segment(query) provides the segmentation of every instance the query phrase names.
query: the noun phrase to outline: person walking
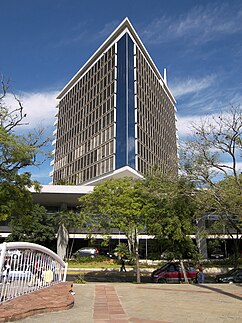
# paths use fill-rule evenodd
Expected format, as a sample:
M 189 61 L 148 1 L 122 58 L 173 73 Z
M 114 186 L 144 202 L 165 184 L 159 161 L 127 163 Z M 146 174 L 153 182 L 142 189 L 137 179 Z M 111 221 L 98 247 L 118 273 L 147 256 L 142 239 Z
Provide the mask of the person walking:
M 3 270 L 3 275 L 2 273 L 4 283 L 8 282 L 9 278 L 10 271 L 11 267 L 11 259 L 9 257 L 5 257 L 4 261 Z
M 123 258 L 122 256 L 121 258 L 121 266 L 120 271 L 122 271 L 120 272 L 125 271 L 126 273 L 125 262 Z
M 203 270 L 201 264 L 197 264 L 196 268 L 197 274 L 197 283 L 199 284 L 203 284 L 204 282 L 204 275 Z

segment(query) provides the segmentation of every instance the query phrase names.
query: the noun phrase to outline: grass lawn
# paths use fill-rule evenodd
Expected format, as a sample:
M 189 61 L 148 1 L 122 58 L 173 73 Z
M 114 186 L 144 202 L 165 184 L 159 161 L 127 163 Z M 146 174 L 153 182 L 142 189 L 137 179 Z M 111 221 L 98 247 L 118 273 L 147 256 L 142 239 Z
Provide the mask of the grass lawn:
M 79 269 L 91 268 L 96 269 L 94 268 L 111 269 L 119 269 L 120 265 L 118 261 L 101 257 L 99 258 L 90 258 L 84 257 L 82 258 L 70 260 L 68 262 L 68 267 L 69 269 L 74 268 L 81 268 Z M 145 263 L 140 263 L 140 268 L 154 268 L 158 266 L 155 266 L 148 265 Z M 136 264 L 131 265 L 126 262 L 126 268 L 134 268 Z
M 87 261 L 81 262 L 83 261 L 74 261 L 72 260 L 68 262 L 68 268 L 103 268 L 103 269 L 107 268 L 111 268 L 116 269 L 114 268 L 118 268 L 121 266 L 117 263 L 116 263 L 112 260 L 102 261 L 98 261 L 92 260 L 88 262 Z

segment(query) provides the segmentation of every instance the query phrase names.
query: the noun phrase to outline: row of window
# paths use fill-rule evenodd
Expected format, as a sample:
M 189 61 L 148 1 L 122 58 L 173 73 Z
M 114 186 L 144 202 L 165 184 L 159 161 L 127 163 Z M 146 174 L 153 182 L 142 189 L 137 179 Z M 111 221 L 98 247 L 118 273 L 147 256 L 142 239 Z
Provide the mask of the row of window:
M 114 110 L 111 111 L 106 113 L 100 113 L 105 110 L 99 109 L 98 109 L 93 112 L 93 113 L 86 116 L 87 117 L 76 121 L 76 122 L 73 126 L 68 129 L 67 125 L 63 126 L 58 132 L 58 141 L 56 147 L 58 147 L 62 145 L 65 141 L 76 136 L 77 135 L 81 135 L 81 133 L 88 129 L 92 129 L 89 131 L 91 131 L 90 136 L 94 135 L 102 129 L 110 125 L 114 120 Z
M 116 73 L 114 45 L 90 68 L 90 69 L 65 96 L 60 102 L 59 109 L 55 162 L 55 169 L 53 179 L 54 183 L 66 178 L 71 184 L 78 184 L 113 170 L 112 153 L 114 155 L 112 139 L 114 135 L 114 115 L 116 84 L 115 78 Z M 136 87 L 138 135 L 138 170 L 144 174 L 156 164 L 169 166 L 174 161 L 176 154 L 176 139 L 175 116 L 173 105 L 163 88 L 158 78 L 139 49 L 137 49 Z
M 100 58 L 83 76 L 77 83 L 75 86 L 73 86 L 71 90 L 67 93 L 63 99 L 62 98 L 63 103 L 67 103 L 83 86 L 84 84 L 88 84 L 90 89 L 91 85 L 91 82 L 93 82 L 93 87 L 100 78 L 100 74 L 98 80 L 97 78 L 95 83 L 94 80 L 94 76 L 101 70 L 103 70 L 102 74 L 107 75 L 106 74 L 108 70 L 109 71 L 115 64 L 114 60 L 115 54 L 115 46 L 113 45 L 108 51 L 103 54 Z M 104 74 L 104 69 L 106 69 L 106 73 Z M 93 81 L 90 80 L 92 80 L 93 77 Z
M 81 91 L 75 94 L 75 97 L 72 97 L 70 101 L 63 103 L 63 99 L 62 102 L 61 100 L 59 105 L 62 110 L 62 115 L 66 113 L 70 113 L 70 108 L 72 114 L 75 114 L 80 108 L 84 107 L 92 101 L 93 101 L 94 105 L 94 106 L 102 100 L 105 100 L 110 94 L 114 92 L 114 82 L 115 70 L 113 69 L 105 78 L 96 83 L 94 87 L 85 89 L 83 89 L 83 94 Z M 102 97 L 100 99 L 100 93 L 102 93 Z
M 79 185 L 84 182 L 92 179 L 98 176 L 100 176 L 108 172 L 114 171 L 113 170 L 113 156 L 109 156 L 111 157 L 105 159 L 98 163 L 92 165 L 88 167 L 80 169 L 76 173 L 73 171 L 75 168 L 74 163 L 61 169 L 54 172 L 53 181 L 55 183 L 61 182 L 64 178 L 67 183 L 75 185 Z
M 96 136 L 103 138 L 106 140 L 112 139 L 113 135 L 114 113 L 114 111 L 111 111 L 98 120 L 94 123 L 90 124 L 84 131 L 77 132 L 78 125 L 70 130 L 69 132 L 64 134 L 56 143 L 56 155 L 55 159 L 57 160 L 65 155 L 69 151 L 74 149 L 85 143 L 85 145 L 93 139 L 95 141 Z
M 91 97 L 95 91 L 94 88 L 72 106 L 68 101 L 63 107 L 63 100 L 61 103 L 59 109 L 59 115 L 56 148 L 56 160 L 63 157 L 63 154 L 68 153 L 69 149 L 73 149 L 77 145 L 82 142 L 93 136 L 100 131 L 114 122 L 114 111 L 108 112 L 114 105 L 114 82 L 110 83 L 95 97 L 91 99 Z M 108 75 L 110 75 L 109 81 L 112 82 L 114 75 L 114 71 Z M 99 91 L 99 82 L 95 88 L 95 89 Z M 90 98 L 90 102 L 85 102 Z M 76 95 L 74 99 L 78 99 Z M 84 108 L 80 107 L 84 104 Z
M 152 174 L 157 171 L 157 169 L 164 174 L 167 174 L 171 172 L 176 173 L 177 171 L 177 167 L 174 166 L 176 161 L 174 160 L 173 164 L 171 164 L 169 156 L 164 156 L 164 163 L 163 161 L 159 163 L 155 164 L 148 164 L 146 160 L 145 160 L 139 156 L 138 155 L 137 162 L 137 167 L 139 172 L 145 175 L 150 174 Z
M 144 118 L 138 111 L 137 114 L 137 120 L 139 132 L 138 133 L 138 137 L 141 141 L 146 143 L 149 149 L 152 149 L 153 144 L 156 144 L 161 147 L 163 142 L 168 142 L 173 143 L 174 146 L 176 146 L 176 140 L 175 123 L 169 123 L 165 120 L 164 119 L 162 123 L 158 124 L 157 123 L 156 121 L 152 124 L 151 120 Z M 157 127 L 153 125 L 157 124 Z
M 58 123 L 58 127 L 57 138 L 61 138 L 64 134 L 69 132 L 74 126 L 76 128 L 73 133 L 78 133 L 90 126 L 90 124 L 94 123 L 95 122 L 113 108 L 114 104 L 114 95 L 110 97 L 100 105 L 96 105 L 94 109 L 90 109 L 92 105 L 88 105 L 85 109 L 83 108 L 79 110 L 79 112 L 74 115 L 70 118 L 66 118 L 62 117 Z
M 142 106 L 141 103 L 139 107 L 139 108 L 143 110 L 143 114 L 148 115 L 149 113 L 149 117 L 152 117 L 162 119 L 164 118 L 168 120 L 168 119 L 172 119 L 174 115 L 174 109 L 171 104 L 170 101 L 167 100 L 159 94 L 159 96 L 154 95 L 154 99 L 152 101 L 148 94 L 144 91 L 143 90 L 141 86 L 137 83 L 137 97 L 140 103 L 142 102 Z
M 142 143 L 153 153 L 156 157 L 161 159 L 162 154 L 162 150 L 164 150 L 163 146 L 163 142 L 167 142 L 164 140 L 162 140 L 161 136 L 159 136 L 155 133 L 153 137 L 144 132 L 142 128 L 139 125 L 137 128 L 138 137 L 138 141 Z
M 139 71 L 144 79 L 144 86 L 148 87 L 151 91 L 155 91 L 159 90 L 160 82 L 156 75 L 156 74 L 150 66 L 145 57 L 139 49 L 140 48 L 136 48 L 136 66 Z
M 169 164 L 174 164 L 174 156 L 176 156 L 176 139 L 175 112 L 173 106 L 163 89 L 161 84 L 153 70 L 150 67 L 148 63 L 139 50 L 137 50 L 137 66 L 136 70 L 137 74 L 137 109 L 138 151 L 138 155 L 140 159 L 139 168 L 141 172 L 146 171 L 156 164 L 161 166 L 162 164 L 169 168 Z
M 63 127 L 61 126 L 66 125 L 66 121 L 69 120 L 69 127 L 74 120 L 78 120 L 82 119 L 85 115 L 98 108 L 98 106 L 102 105 L 103 109 L 109 109 L 110 103 L 108 101 L 115 91 L 115 85 L 113 81 L 111 84 L 110 84 L 95 96 L 91 95 L 89 99 L 89 93 L 75 102 L 76 103 L 72 105 L 68 103 L 66 105 L 60 104 L 59 107 L 58 123 L 58 127 Z M 85 99 L 88 97 L 88 100 Z

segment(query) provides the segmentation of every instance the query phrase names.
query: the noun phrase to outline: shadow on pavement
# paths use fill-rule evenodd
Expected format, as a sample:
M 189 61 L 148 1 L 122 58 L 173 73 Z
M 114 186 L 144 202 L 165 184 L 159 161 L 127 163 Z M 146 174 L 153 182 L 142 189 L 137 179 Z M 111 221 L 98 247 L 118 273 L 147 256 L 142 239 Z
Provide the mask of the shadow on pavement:
M 242 300 L 242 297 L 231 293 L 229 292 L 227 292 L 217 287 L 214 287 L 209 285 L 201 284 L 200 284 L 196 286 L 198 286 L 198 287 L 210 290 L 221 294 L 238 300 Z M 240 286 L 239 284 L 238 286 Z
M 103 271 L 96 271 L 84 272 L 80 274 L 79 273 L 75 275 L 71 274 L 72 275 L 68 274 L 67 276 L 67 280 L 70 281 L 75 281 L 75 277 L 79 275 L 81 275 L 86 282 L 136 282 L 136 274 L 134 271 L 124 272 L 120 272 L 116 271 L 114 272 L 106 270 L 101 270 Z M 141 281 L 142 283 L 146 283 L 151 282 L 150 275 L 146 275 L 142 274 L 141 277 Z
M 136 272 L 133 270 L 125 272 L 121 272 L 117 270 L 107 270 L 103 269 L 105 270 L 92 270 L 87 272 L 83 271 L 82 273 L 78 272 L 75 274 L 68 274 L 67 276 L 67 280 L 70 281 L 75 281 L 75 278 L 81 275 L 83 279 L 87 282 L 136 282 Z M 144 283 L 152 283 L 151 277 L 150 276 L 150 272 L 143 271 L 142 273 L 141 271 L 141 282 Z M 213 283 L 215 282 L 214 277 L 209 276 L 205 276 L 205 283 Z

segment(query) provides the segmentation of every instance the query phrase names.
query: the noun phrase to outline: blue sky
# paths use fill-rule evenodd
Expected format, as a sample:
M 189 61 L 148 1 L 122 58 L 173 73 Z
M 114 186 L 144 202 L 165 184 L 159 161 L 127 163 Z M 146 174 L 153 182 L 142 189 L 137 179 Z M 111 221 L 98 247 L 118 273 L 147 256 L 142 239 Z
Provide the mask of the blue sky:
M 190 122 L 199 122 L 201 116 L 216 114 L 222 110 L 226 111 L 231 104 L 237 105 L 242 102 L 242 0 L 217 1 L 195 0 L 172 0 L 168 1 L 156 0 L 124 0 L 120 1 L 110 0 L 34 0 L 1 0 L 0 28 L 1 32 L 0 73 L 11 80 L 11 89 L 21 97 L 29 120 L 28 131 L 41 126 L 46 128 L 46 134 L 52 133 L 57 101 L 55 99 L 57 94 L 125 17 L 129 18 L 162 75 L 165 66 L 168 73 L 168 84 L 177 101 L 178 130 L 180 138 L 189 132 Z M 51 168 L 48 161 L 38 169 L 32 169 L 33 177 L 43 184 L 49 183 L 50 179 L 48 175 Z M 10 98 L 9 105 L 13 104 Z

